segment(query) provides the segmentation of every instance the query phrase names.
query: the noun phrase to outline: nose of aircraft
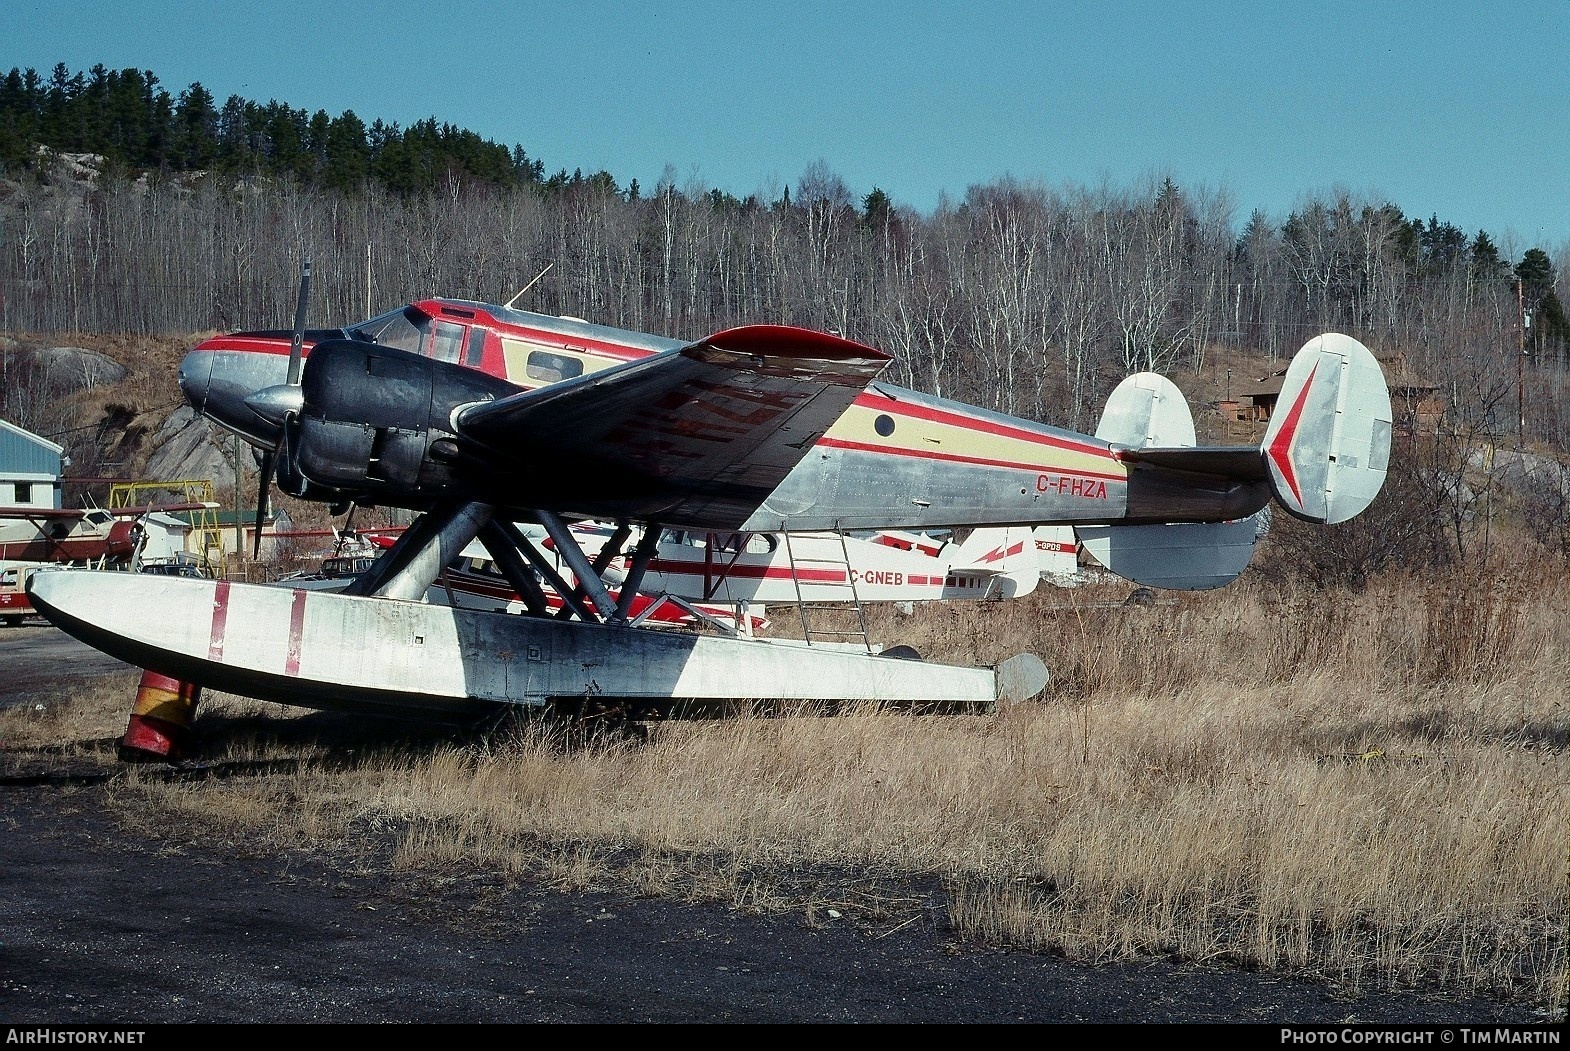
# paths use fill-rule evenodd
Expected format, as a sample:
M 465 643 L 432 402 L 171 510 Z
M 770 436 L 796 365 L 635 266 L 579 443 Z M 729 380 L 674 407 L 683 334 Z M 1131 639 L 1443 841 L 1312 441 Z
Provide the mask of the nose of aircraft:
M 186 354 L 179 366 L 177 380 L 180 388 L 188 403 L 199 413 L 205 411 L 211 376 L 214 355 L 199 346 Z

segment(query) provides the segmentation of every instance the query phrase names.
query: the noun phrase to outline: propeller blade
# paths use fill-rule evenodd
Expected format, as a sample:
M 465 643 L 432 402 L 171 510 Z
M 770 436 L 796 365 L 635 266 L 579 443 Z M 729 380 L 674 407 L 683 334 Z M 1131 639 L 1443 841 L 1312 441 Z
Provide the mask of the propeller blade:
M 262 529 L 269 509 L 269 500 L 270 488 L 276 460 L 276 451 L 269 451 L 263 454 L 259 472 L 258 491 L 253 550 L 253 561 L 259 561 Z
M 259 560 L 262 530 L 269 508 L 269 495 L 280 451 L 287 456 L 287 431 L 289 418 L 298 408 L 290 401 L 283 404 L 279 421 L 281 429 L 277 447 L 262 454 L 260 463 L 253 554 L 253 561 Z M 292 336 L 286 385 L 298 388 L 302 369 L 303 348 L 311 275 L 311 262 L 307 258 L 303 263 Z
M 311 263 L 308 258 L 303 265 L 291 346 L 287 381 L 291 386 L 299 383 L 303 353 L 303 342 L 311 276 Z

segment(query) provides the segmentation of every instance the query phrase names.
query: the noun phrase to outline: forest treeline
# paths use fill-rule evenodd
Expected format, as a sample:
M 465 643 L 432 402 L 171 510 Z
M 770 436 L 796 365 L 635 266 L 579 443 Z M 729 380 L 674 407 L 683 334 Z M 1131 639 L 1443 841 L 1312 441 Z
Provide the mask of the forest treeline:
M 737 323 L 774 322 L 835 331 L 893 354 L 895 382 L 1080 430 L 1092 428 L 1108 392 L 1129 371 L 1199 371 L 1215 353 L 1257 354 L 1280 364 L 1317 332 L 1344 331 L 1439 389 L 1452 445 L 1424 455 L 1453 464 L 1433 500 L 1454 536 L 1482 527 L 1457 501 L 1476 498 L 1471 448 L 1519 445 L 1560 461 L 1570 442 L 1566 250 L 1511 245 L 1342 190 L 1306 196 L 1283 222 L 1256 211 L 1242 221 L 1229 194 L 1154 178 L 1134 186 L 1051 186 L 1005 178 L 971 187 L 924 216 L 875 189 L 857 196 L 825 162 L 815 161 L 777 195 L 738 197 L 667 170 L 650 193 L 605 174 L 544 177 L 539 161 L 434 120 L 407 130 L 231 99 L 221 108 L 196 84 L 172 100 L 146 71 L 71 73 L 59 66 L 49 80 L 13 69 L 0 96 L 0 322 L 6 332 L 185 333 L 290 324 L 302 260 L 313 261 L 312 325 L 346 324 L 421 296 L 442 295 L 505 302 L 524 288 L 518 307 L 690 339 Z M 1529 511 L 1547 546 L 1563 554 L 1564 469 Z
M 521 146 L 508 147 L 434 118 L 418 121 L 407 128 L 375 118 L 369 126 L 351 110 L 331 118 L 324 110 L 311 113 L 274 100 L 262 104 L 234 95 L 221 104 L 198 82 L 171 96 L 151 70 L 110 70 L 99 64 L 83 74 L 58 63 L 47 78 L 32 69 L 12 68 L 0 85 L 0 171 L 12 173 L 36 169 L 38 145 L 57 151 L 100 155 L 112 169 L 165 172 L 210 171 L 228 176 L 290 178 L 312 187 L 353 191 L 371 184 L 403 194 L 431 190 L 452 176 L 508 188 L 527 183 L 566 185 L 573 180 L 564 172 L 545 180 L 543 163 L 529 158 Z

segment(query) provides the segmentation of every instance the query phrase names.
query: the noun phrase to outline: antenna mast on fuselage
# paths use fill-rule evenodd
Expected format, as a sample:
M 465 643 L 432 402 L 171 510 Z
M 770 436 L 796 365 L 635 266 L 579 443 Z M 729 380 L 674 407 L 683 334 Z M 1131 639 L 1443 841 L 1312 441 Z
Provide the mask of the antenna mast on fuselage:
M 508 309 L 515 309 L 515 303 L 547 273 L 554 266 L 553 262 L 548 264 L 537 276 L 515 294 L 504 306 Z

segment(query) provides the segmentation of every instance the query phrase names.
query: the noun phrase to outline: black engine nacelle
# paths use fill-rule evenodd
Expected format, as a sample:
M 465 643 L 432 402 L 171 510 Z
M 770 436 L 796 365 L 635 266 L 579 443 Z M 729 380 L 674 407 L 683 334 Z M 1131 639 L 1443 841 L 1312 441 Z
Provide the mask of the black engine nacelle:
M 451 412 L 459 405 L 502 398 L 524 389 L 471 368 L 357 340 L 330 340 L 313 346 L 301 379 L 303 406 L 286 439 L 286 455 L 292 467 L 280 470 L 280 482 L 297 481 L 303 497 L 328 492 L 363 503 L 421 509 L 449 492 L 455 482 L 452 466 L 460 448 L 451 429 Z

